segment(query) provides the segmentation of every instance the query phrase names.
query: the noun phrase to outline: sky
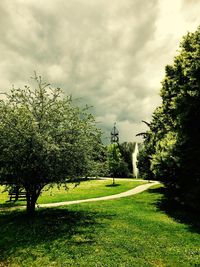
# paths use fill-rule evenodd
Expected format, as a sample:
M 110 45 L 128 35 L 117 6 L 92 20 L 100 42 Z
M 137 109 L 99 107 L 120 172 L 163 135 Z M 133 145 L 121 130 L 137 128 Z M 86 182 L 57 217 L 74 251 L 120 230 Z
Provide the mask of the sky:
M 83 104 L 92 105 L 91 111 L 96 117 L 99 126 L 104 132 L 104 137 L 109 143 L 110 133 L 115 121 L 119 130 L 120 142 L 129 141 L 141 141 L 141 137 L 136 137 L 136 134 L 148 129 L 142 120 L 150 121 L 153 111 L 162 102 L 159 93 L 165 73 L 165 65 L 173 63 L 174 56 L 178 53 L 179 45 L 183 35 L 190 31 L 195 31 L 200 23 L 200 0 L 43 0 L 39 1 L 31 0 L 0 0 L 0 7 L 0 92 L 8 91 L 12 86 L 21 87 L 29 83 L 34 70 L 53 86 L 62 88 L 67 94 L 71 94 Z

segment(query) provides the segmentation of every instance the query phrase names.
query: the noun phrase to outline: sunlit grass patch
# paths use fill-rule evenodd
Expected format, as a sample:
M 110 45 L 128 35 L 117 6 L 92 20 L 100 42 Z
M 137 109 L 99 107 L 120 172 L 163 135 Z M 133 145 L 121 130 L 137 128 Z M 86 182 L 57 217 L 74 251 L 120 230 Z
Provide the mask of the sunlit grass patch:
M 42 209 L 37 212 L 35 218 L 28 218 L 23 211 L 7 212 L 1 213 L 0 218 L 1 231 L 0 232 L 0 263 L 10 266 L 87 266 L 91 267 L 96 266 L 162 266 L 199 266 L 200 260 L 200 229 L 194 228 L 193 226 L 178 222 L 160 209 L 158 204 L 162 198 L 162 194 L 155 188 L 139 194 L 129 197 L 113 200 L 96 202 L 57 208 Z
M 43 190 L 40 197 L 39 197 L 37 202 L 38 204 L 59 202 L 75 200 L 91 198 L 96 197 L 100 197 L 119 193 L 124 192 L 135 187 L 144 183 L 146 183 L 146 181 L 141 182 L 133 179 L 116 179 L 116 184 L 119 186 L 112 186 L 112 179 L 106 180 L 90 180 L 81 182 L 77 187 L 75 184 L 69 183 L 67 184 L 68 190 L 65 185 L 58 187 L 54 184 L 53 187 L 46 186 Z M 0 206 L 9 206 L 10 204 L 5 202 L 10 199 L 7 192 L 2 193 L 4 187 L 0 186 Z M 25 201 L 17 201 L 14 205 L 25 205 Z M 11 207 L 13 204 L 11 202 Z

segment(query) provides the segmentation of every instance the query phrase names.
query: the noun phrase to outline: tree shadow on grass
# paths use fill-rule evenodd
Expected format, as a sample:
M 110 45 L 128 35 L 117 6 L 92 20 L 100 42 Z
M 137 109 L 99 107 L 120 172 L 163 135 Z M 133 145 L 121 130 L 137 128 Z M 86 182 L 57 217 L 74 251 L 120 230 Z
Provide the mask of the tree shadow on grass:
M 189 229 L 191 232 L 200 233 L 200 214 L 197 212 L 193 211 L 190 209 L 185 208 L 177 203 L 173 202 L 175 201 L 171 201 L 167 198 L 166 189 L 163 187 L 158 187 L 160 188 L 149 189 L 148 192 L 151 193 L 161 194 L 162 195 L 160 199 L 160 200 L 155 203 L 154 203 L 160 211 L 164 212 L 178 222 L 183 223 L 188 225 Z
M 18 206 L 26 206 L 26 202 L 25 201 L 21 202 L 17 201 L 18 202 L 11 201 L 13 202 L 9 202 L 1 203 L 0 206 L 0 211 L 6 209 L 6 208 L 10 208 Z
M 35 217 L 30 217 L 23 211 L 3 212 L 5 213 L 0 214 L 0 223 L 1 227 L 0 236 L 0 261 L 6 262 L 11 256 L 19 254 L 19 251 L 26 251 L 27 248 L 30 252 L 38 245 L 47 246 L 52 247 L 55 240 L 61 247 L 65 242 L 65 246 L 81 246 L 85 244 L 92 244 L 96 242 L 96 237 L 95 233 L 97 229 L 104 227 L 106 219 L 112 219 L 113 215 L 101 213 L 85 211 L 71 211 L 64 208 L 55 209 L 51 208 L 52 209 L 42 209 L 36 212 Z
M 110 185 L 106 185 L 106 187 L 116 187 L 122 185 L 120 184 L 108 184 Z

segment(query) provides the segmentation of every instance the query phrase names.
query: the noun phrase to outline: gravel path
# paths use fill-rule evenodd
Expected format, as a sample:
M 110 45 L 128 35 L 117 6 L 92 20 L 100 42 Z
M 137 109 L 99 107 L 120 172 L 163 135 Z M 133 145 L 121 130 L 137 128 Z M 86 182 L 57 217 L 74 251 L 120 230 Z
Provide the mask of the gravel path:
M 120 193 L 113 195 L 101 197 L 87 199 L 81 200 L 68 201 L 55 203 L 41 204 L 37 205 L 40 207 L 55 207 L 67 205 L 77 204 L 87 202 L 93 202 L 107 200 L 111 200 L 120 198 L 134 195 L 142 192 L 146 190 L 152 186 L 159 184 L 159 182 L 155 181 L 153 182 L 138 186 L 136 188 L 129 190 L 125 192 Z

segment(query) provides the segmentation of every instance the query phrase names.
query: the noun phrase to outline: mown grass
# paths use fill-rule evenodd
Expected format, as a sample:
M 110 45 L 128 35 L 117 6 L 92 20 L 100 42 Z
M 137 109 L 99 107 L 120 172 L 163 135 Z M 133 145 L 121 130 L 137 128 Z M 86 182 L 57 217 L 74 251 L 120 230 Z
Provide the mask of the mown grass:
M 40 209 L 34 218 L 27 217 L 24 211 L 5 211 L 0 213 L 0 223 L 1 227 L 0 236 L 0 266 L 85 266 L 89 267 L 96 266 L 117 267 L 142 266 L 199 266 L 200 262 L 200 239 L 199 228 L 194 228 L 190 225 L 184 224 L 176 221 L 157 207 L 163 195 L 156 187 L 140 194 L 130 197 L 115 200 L 87 203 L 54 209 Z
M 124 192 L 135 187 L 144 183 L 146 183 L 146 181 L 143 182 L 131 179 L 116 179 L 116 183 L 115 186 L 112 186 L 112 179 L 107 180 L 96 180 L 82 181 L 79 185 L 75 187 L 75 184 L 67 183 L 68 189 L 67 191 L 64 185 L 59 188 L 55 185 L 51 188 L 47 187 L 43 190 L 41 195 L 38 199 L 37 203 L 40 204 L 47 203 L 51 203 L 67 201 L 97 197 L 99 197 L 116 194 L 122 192 Z M 2 193 L 4 187 L 0 186 L 0 207 L 9 206 L 13 206 L 14 203 L 9 204 L 5 201 L 10 200 L 7 192 Z M 14 205 L 25 205 L 25 201 L 17 201 Z

